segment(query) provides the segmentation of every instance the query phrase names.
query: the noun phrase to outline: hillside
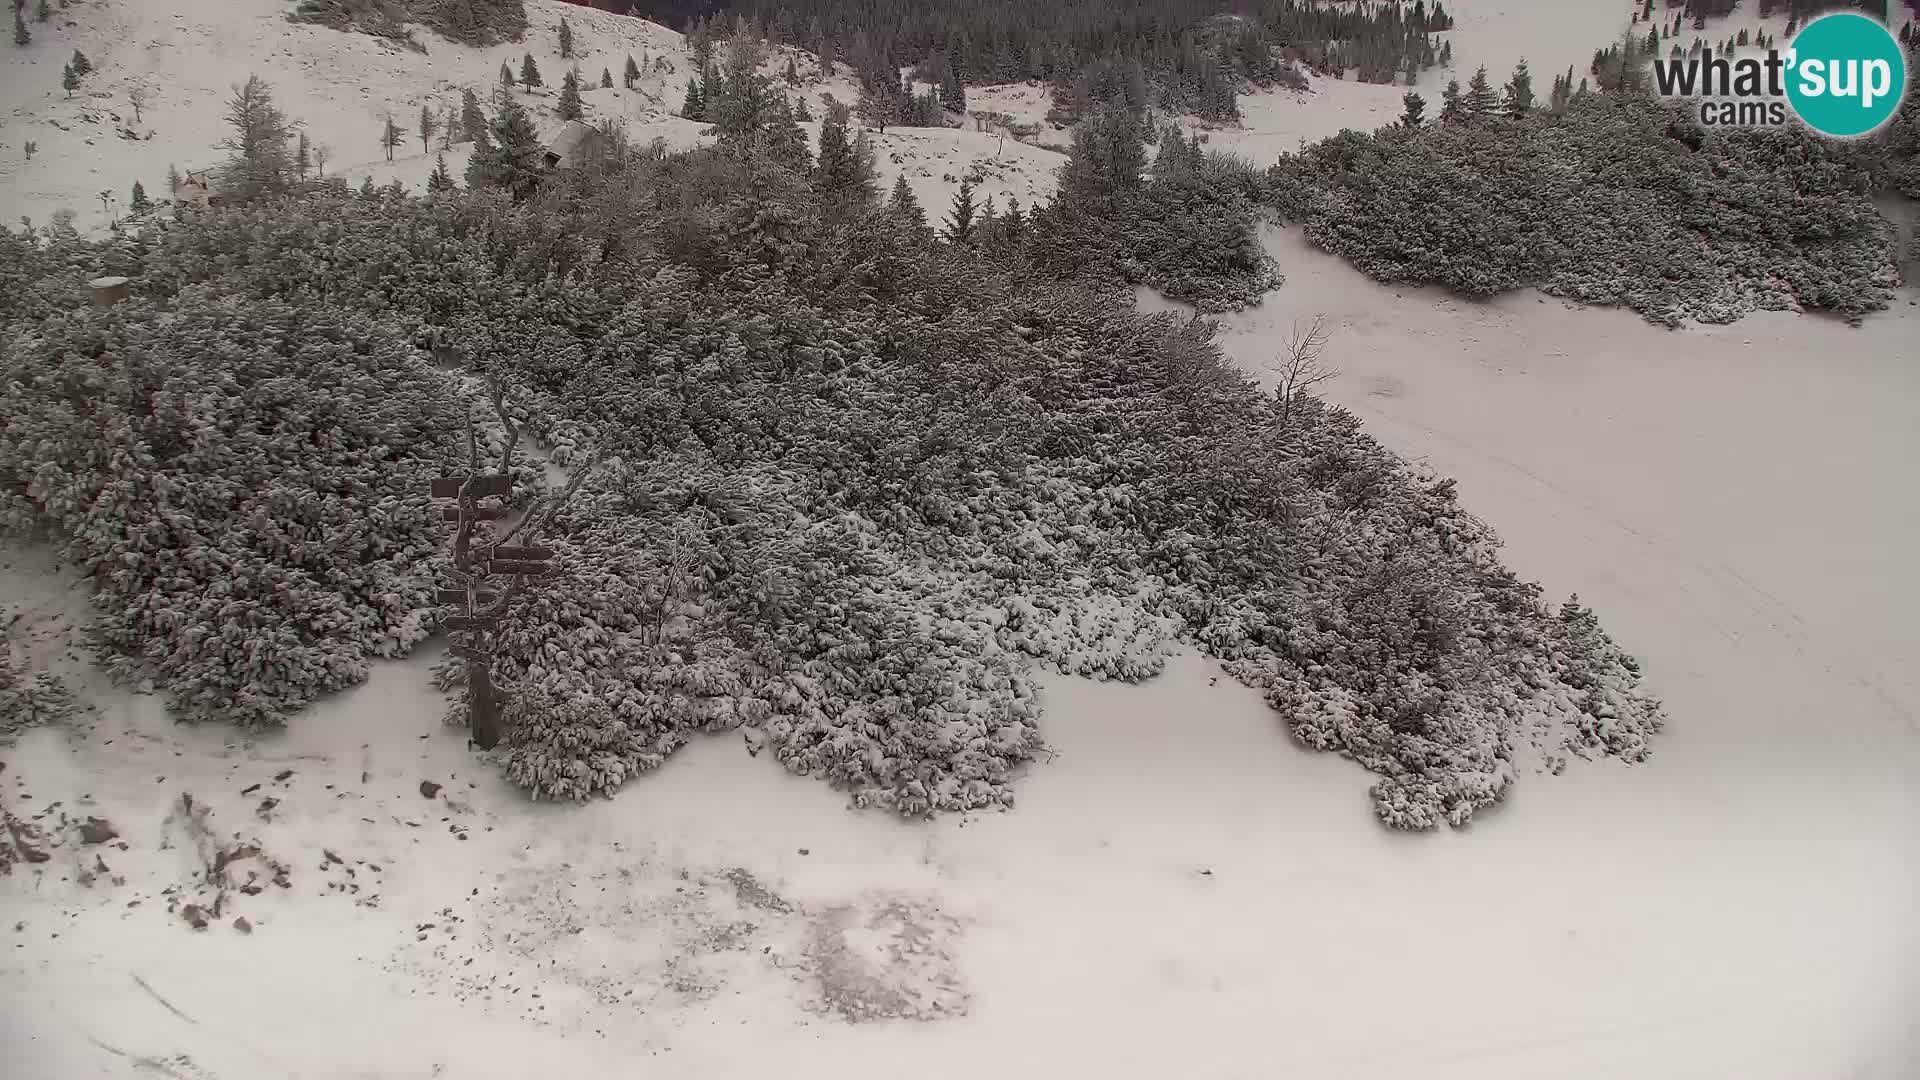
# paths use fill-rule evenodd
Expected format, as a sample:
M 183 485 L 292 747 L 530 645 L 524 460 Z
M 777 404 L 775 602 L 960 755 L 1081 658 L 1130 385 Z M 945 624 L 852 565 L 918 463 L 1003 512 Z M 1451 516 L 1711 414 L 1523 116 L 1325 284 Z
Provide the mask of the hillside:
M 564 15 L 574 27 L 588 118 L 618 117 L 641 143 L 658 137 L 677 147 L 699 142 L 703 126 L 678 117 L 692 63 L 680 34 L 650 22 L 549 0 L 530 0 L 527 40 L 480 49 L 454 44 L 420 29 L 425 55 L 383 38 L 286 21 L 288 6 L 275 0 L 189 0 L 159 7 L 130 0 L 80 0 L 45 23 L 32 23 L 33 41 L 0 64 L 0 94 L 11 104 L 0 140 L 0 220 L 46 222 L 57 209 L 71 208 L 81 229 L 97 229 L 126 210 L 133 182 L 142 182 L 150 199 L 164 199 L 169 165 L 188 171 L 221 161 L 219 143 L 230 135 L 224 112 L 235 87 L 253 73 L 269 81 L 277 101 L 315 145 L 329 148 L 326 171 L 356 185 L 369 176 L 379 185 L 395 179 L 418 191 L 433 168 L 436 150 L 423 150 L 416 129 L 421 107 L 457 107 L 463 87 L 490 95 L 503 62 L 518 72 L 523 56 L 533 54 L 547 85 L 516 91 L 547 134 L 560 126 L 553 109 L 566 63 L 558 54 L 556 28 Z M 1059 154 L 972 130 L 892 128 L 872 138 L 883 186 L 903 172 L 930 213 L 943 211 L 964 172 L 978 171 L 977 199 L 1015 197 L 1030 205 L 1050 194 Z M 843 71 L 833 80 L 814 79 L 791 93 L 806 95 L 816 116 L 821 92 L 851 103 L 858 92 Z M 71 97 L 61 91 L 61 68 L 77 48 L 93 61 L 94 71 Z M 378 138 L 389 114 L 409 133 L 389 164 Z M 623 89 L 620 75 L 630 54 L 644 73 L 635 90 Z M 447 157 L 457 176 L 470 147 L 460 143 Z M 151 96 L 137 121 L 130 97 L 138 90 Z M 785 53 L 769 61 L 770 74 L 784 71 Z M 601 70 L 612 72 L 614 88 L 598 87 Z M 39 147 L 29 162 L 23 146 L 29 139 Z M 109 210 L 98 196 L 111 191 Z

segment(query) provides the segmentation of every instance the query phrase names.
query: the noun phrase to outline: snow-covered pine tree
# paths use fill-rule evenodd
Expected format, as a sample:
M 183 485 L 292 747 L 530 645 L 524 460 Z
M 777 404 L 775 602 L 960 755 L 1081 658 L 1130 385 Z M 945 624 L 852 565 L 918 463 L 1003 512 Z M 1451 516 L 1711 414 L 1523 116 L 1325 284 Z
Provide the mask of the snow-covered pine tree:
M 80 50 L 76 49 L 72 55 L 71 66 L 76 75 L 84 77 L 93 71 L 93 66 L 91 62 Z
M 430 150 L 432 136 L 439 131 L 440 119 L 433 111 L 430 105 L 422 103 L 418 121 L 418 131 L 422 141 L 422 150 L 423 154 Z
M 435 194 L 445 192 L 453 189 L 455 184 L 447 165 L 444 151 L 436 156 L 436 165 L 427 182 L 427 191 Z
M 487 123 L 485 115 L 481 108 L 477 94 L 470 87 L 462 90 L 462 98 L 460 112 L 460 122 L 462 141 L 475 142 L 485 135 Z
M 506 190 L 517 203 L 529 198 L 538 188 L 542 172 L 540 164 L 543 149 L 532 121 L 518 101 L 509 99 L 497 110 L 491 123 L 488 140 L 476 146 L 467 168 L 467 188 L 475 190 L 491 187 Z
M 564 77 L 556 111 L 563 120 L 577 120 L 582 118 L 584 111 L 576 72 L 570 70 Z
M 916 197 L 907 183 L 904 173 L 897 177 L 888 199 L 887 208 L 890 213 L 919 229 L 927 228 L 925 214 Z
M 130 206 L 133 212 L 140 213 L 150 208 L 151 204 L 142 184 L 136 180 L 133 185 L 131 193 Z
M 559 55 L 564 59 L 571 59 L 574 54 L 574 36 L 568 19 L 563 16 L 559 24 L 558 35 Z
M 62 87 L 70 99 L 72 91 L 80 87 L 80 78 L 70 64 L 63 66 Z
M 1497 111 L 1499 103 L 1498 95 L 1491 84 L 1486 68 L 1483 66 L 1477 69 L 1468 86 L 1464 101 L 1467 118 L 1478 121 L 1492 117 Z
M 526 52 L 523 56 L 519 80 L 524 87 L 537 88 L 544 85 L 538 66 L 531 54 Z
M 1410 91 L 1403 95 L 1403 113 L 1400 119 L 1400 126 L 1410 129 L 1420 127 L 1423 121 L 1426 102 L 1422 96 L 1415 92 Z
M 499 85 L 503 93 L 512 89 L 515 84 L 515 79 L 511 68 L 507 62 L 503 60 L 500 70 Z
M 613 88 L 613 80 L 609 69 L 603 67 L 603 71 L 600 80 L 600 88 L 605 89 Z
M 943 238 L 957 246 L 971 246 L 974 237 L 976 212 L 973 196 L 973 182 L 971 176 L 963 176 L 946 220 Z
M 282 189 L 293 176 L 292 141 L 293 125 L 274 103 L 270 86 L 257 76 L 249 76 L 246 84 L 234 87 L 234 96 L 228 101 L 226 121 L 233 133 L 218 145 L 232 154 L 222 172 L 222 190 L 228 198 L 245 201 Z
M 1512 77 L 1506 86 L 1502 112 L 1510 119 L 1519 119 L 1531 111 L 1536 106 L 1530 71 L 1524 57 L 1518 63 Z

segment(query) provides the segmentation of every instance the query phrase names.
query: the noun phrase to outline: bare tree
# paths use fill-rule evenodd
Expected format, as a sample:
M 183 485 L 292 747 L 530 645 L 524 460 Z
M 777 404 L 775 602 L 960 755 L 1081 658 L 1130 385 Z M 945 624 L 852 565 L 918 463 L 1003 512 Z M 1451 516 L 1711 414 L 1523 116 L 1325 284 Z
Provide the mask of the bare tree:
M 312 154 L 319 178 L 324 178 L 324 166 L 330 155 L 330 148 L 325 144 L 313 144 L 312 149 Z
M 146 85 L 136 85 L 128 93 L 129 103 L 135 112 L 136 124 L 143 123 L 143 111 L 151 102 L 151 91 Z
M 1315 386 L 1334 377 L 1338 373 L 1321 362 L 1321 355 L 1330 337 L 1323 316 L 1316 316 L 1304 330 L 1295 323 L 1279 361 L 1275 397 L 1280 406 L 1280 424 L 1284 429 L 1291 423 L 1293 404 Z

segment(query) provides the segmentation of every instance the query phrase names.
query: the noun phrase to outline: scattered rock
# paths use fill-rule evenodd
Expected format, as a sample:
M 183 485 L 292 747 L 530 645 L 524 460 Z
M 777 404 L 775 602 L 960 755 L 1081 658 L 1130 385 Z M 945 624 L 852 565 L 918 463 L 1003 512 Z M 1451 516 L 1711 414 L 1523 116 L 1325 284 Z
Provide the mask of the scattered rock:
M 243 916 L 237 916 L 232 923 L 233 928 L 243 933 L 252 934 L 253 926 L 250 921 Z
M 420 795 L 428 799 L 433 799 L 437 797 L 442 788 L 440 784 L 427 780 L 422 780 L 419 786 Z
M 282 771 L 275 775 L 274 780 L 277 782 L 283 782 L 288 779 L 294 774 L 294 770 L 290 768 Z
M 256 792 L 262 787 L 262 783 L 255 783 L 243 789 L 240 793 L 244 796 L 249 796 Z
M 181 915 L 194 930 L 205 930 L 209 924 L 209 918 L 207 910 L 198 904 L 188 904 L 181 909 Z
M 810 849 L 806 848 L 798 848 L 798 854 L 802 856 L 806 856 L 810 854 Z
M 119 834 L 113 825 L 104 819 L 89 816 L 80 826 L 80 836 L 83 843 L 90 845 L 102 844 L 118 838 Z

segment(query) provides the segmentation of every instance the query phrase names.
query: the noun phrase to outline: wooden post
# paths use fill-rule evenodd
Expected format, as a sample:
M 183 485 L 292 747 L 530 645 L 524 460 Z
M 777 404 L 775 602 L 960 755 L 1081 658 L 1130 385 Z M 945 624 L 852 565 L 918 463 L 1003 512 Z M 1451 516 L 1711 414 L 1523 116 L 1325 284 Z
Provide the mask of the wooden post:
M 550 549 L 525 545 L 489 545 L 477 551 L 470 542 L 476 522 L 502 519 L 508 512 L 503 508 L 477 506 L 479 499 L 511 495 L 511 477 L 496 474 L 437 478 L 430 482 L 430 495 L 435 499 L 456 499 L 456 506 L 442 510 L 444 519 L 457 522 L 453 564 L 465 580 L 465 589 L 440 590 L 435 598 L 457 611 L 445 620 L 446 629 L 460 636 L 450 651 L 467 661 L 470 735 L 476 745 L 489 750 L 498 744 L 502 731 L 491 673 L 492 650 L 487 640 L 510 599 L 527 578 L 544 576 L 552 569 L 547 561 L 554 555 Z M 514 583 L 505 593 L 488 589 L 484 578 L 498 575 L 513 576 Z
M 130 295 L 130 280 L 123 276 L 104 276 L 92 280 L 89 284 L 92 289 L 94 306 L 110 306 L 128 299 Z

